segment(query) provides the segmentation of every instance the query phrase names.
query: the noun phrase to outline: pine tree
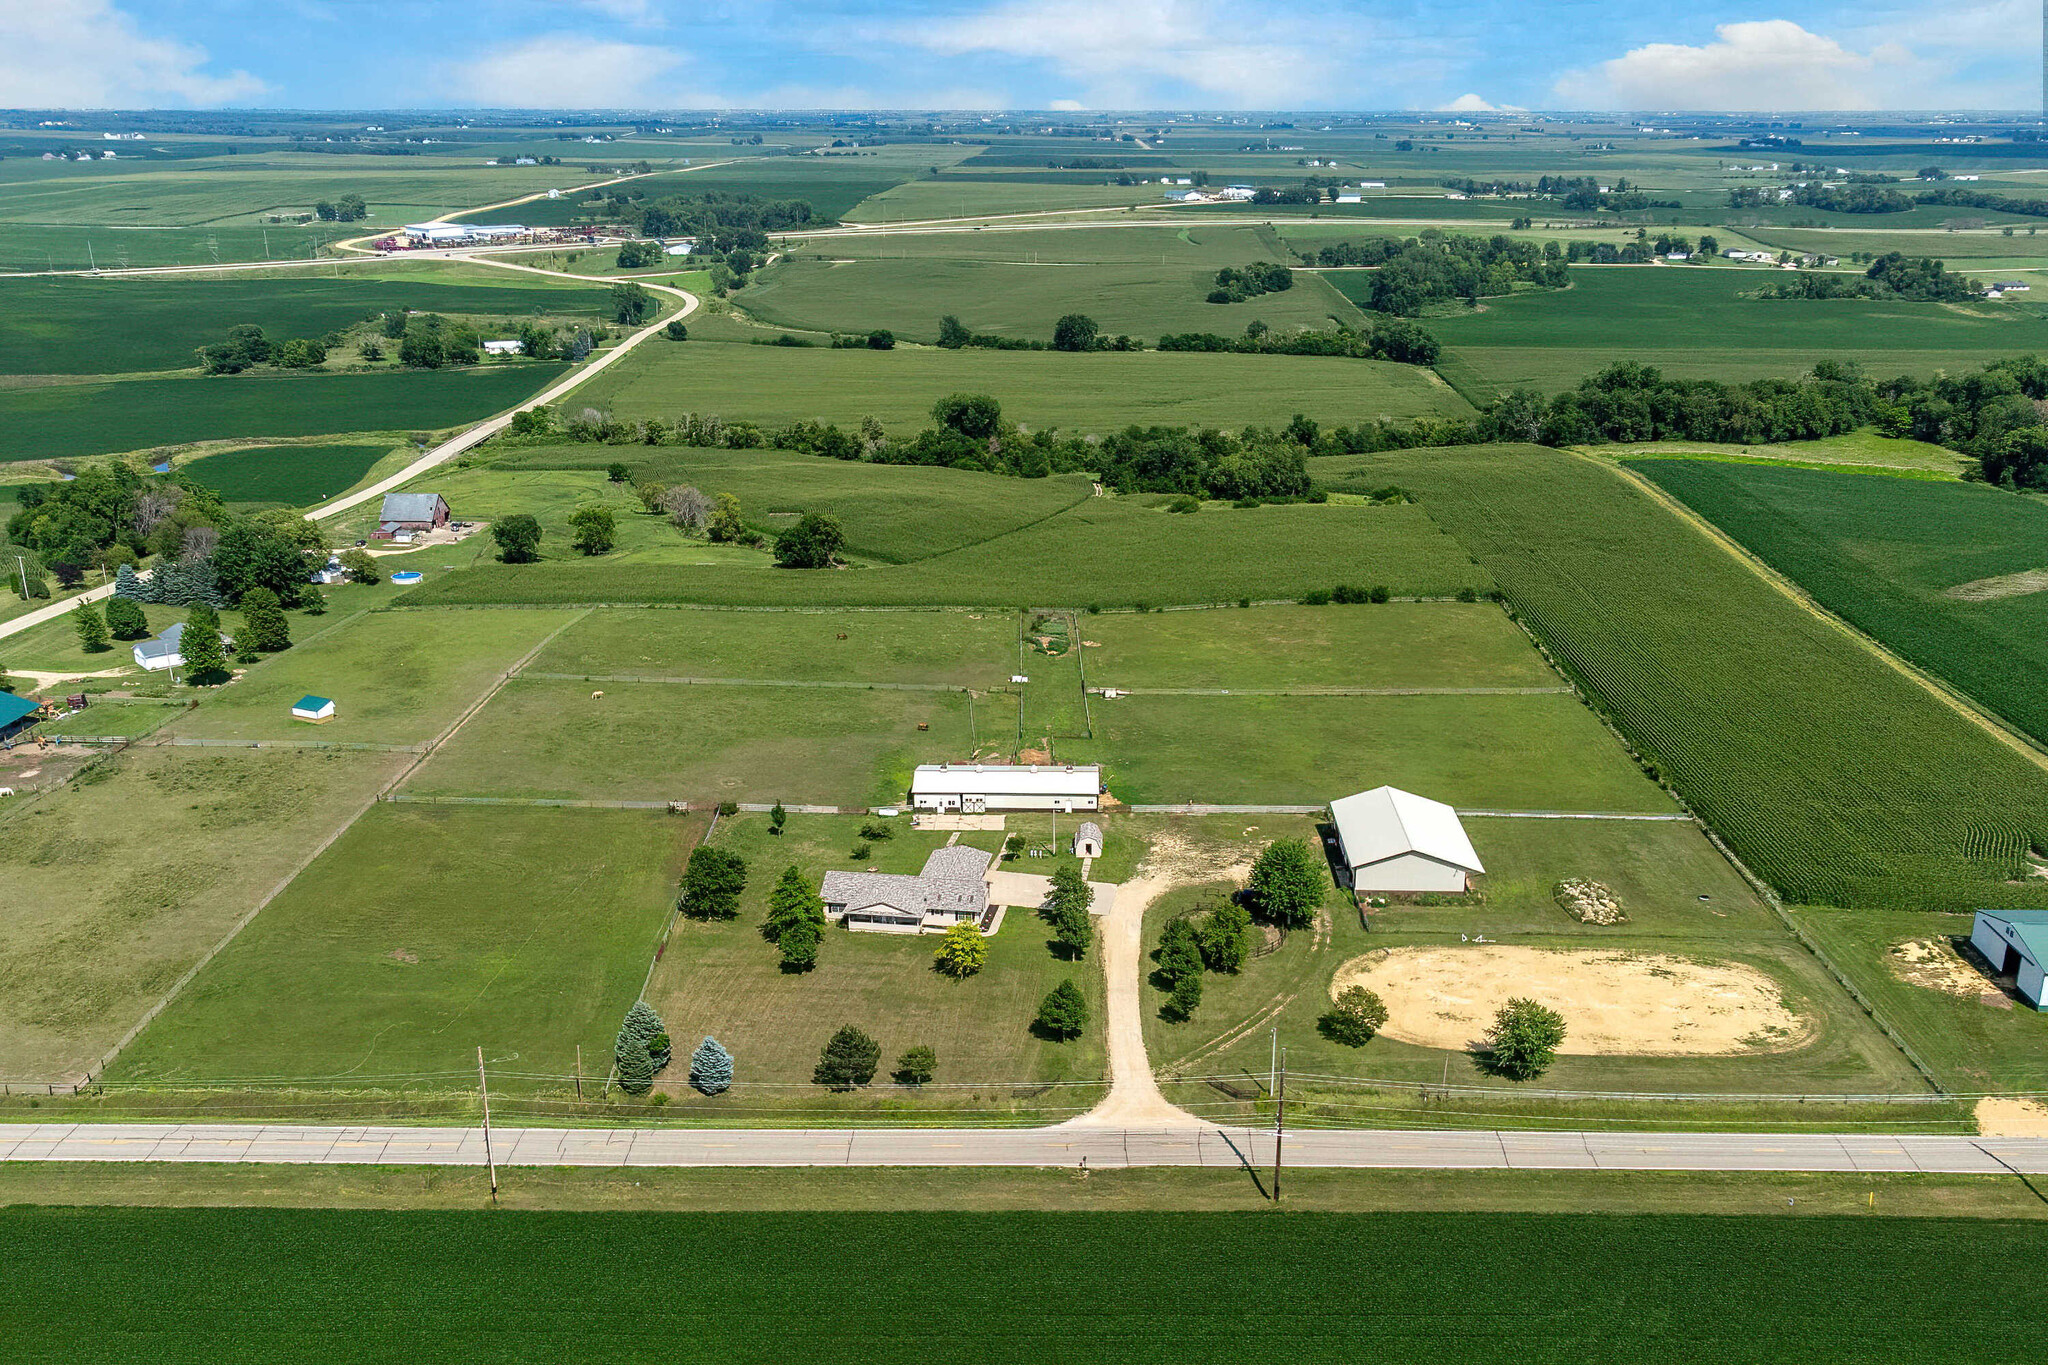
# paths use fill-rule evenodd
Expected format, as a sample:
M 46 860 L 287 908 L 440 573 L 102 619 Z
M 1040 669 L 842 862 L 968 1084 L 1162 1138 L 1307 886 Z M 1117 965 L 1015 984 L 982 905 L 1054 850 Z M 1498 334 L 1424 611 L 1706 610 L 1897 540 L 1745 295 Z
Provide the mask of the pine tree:
M 935 1051 L 927 1046 L 916 1046 L 907 1050 L 901 1055 L 893 1078 L 902 1084 L 920 1085 L 930 1082 L 935 1074 L 937 1060 Z
M 291 646 L 289 623 L 277 594 L 269 588 L 258 586 L 249 589 L 242 597 L 241 607 L 247 644 L 254 649 L 266 652 L 278 652 Z
M 125 641 L 147 638 L 150 633 L 145 612 L 140 604 L 130 597 L 123 597 L 118 592 L 107 600 L 105 607 L 106 622 L 114 638 Z
M 180 650 L 187 672 L 187 682 L 199 685 L 210 685 L 223 681 L 227 670 L 227 661 L 220 632 L 217 612 L 208 604 L 200 602 L 191 607 L 180 641 Z
M 82 651 L 86 653 L 104 652 L 111 647 L 107 624 L 99 610 L 92 602 L 81 600 L 71 613 Z
M 645 1094 L 651 1089 L 656 1069 L 647 1047 L 646 1040 L 632 1036 L 622 1036 L 615 1051 L 615 1065 L 619 1086 L 628 1093 L 636 1095 Z
M 798 924 L 808 922 L 821 926 L 825 923 L 822 899 L 812 890 L 799 867 L 792 865 L 785 869 L 770 894 L 768 915 L 763 927 L 764 936 L 773 942 L 781 943 L 786 931 Z
M 733 1064 L 731 1056 L 714 1038 L 707 1035 L 693 1055 L 690 1070 L 690 1084 L 705 1095 L 716 1095 L 729 1089 L 733 1078 Z
M 1064 979 L 1043 1000 L 1035 1022 L 1041 1030 L 1060 1041 L 1079 1035 L 1086 1026 L 1088 1015 L 1087 1002 L 1072 979 Z
M 838 1090 L 848 1090 L 871 1082 L 879 1064 L 880 1048 L 876 1041 L 854 1026 L 848 1025 L 841 1028 L 827 1044 L 814 1071 L 814 1082 Z
M 778 799 L 769 812 L 769 818 L 771 833 L 778 836 L 782 834 L 787 820 L 787 813 L 783 806 Z
M 782 952 L 781 966 L 783 971 L 797 973 L 809 971 L 815 967 L 821 942 L 821 933 L 817 925 L 805 918 L 790 925 L 782 932 L 779 942 Z

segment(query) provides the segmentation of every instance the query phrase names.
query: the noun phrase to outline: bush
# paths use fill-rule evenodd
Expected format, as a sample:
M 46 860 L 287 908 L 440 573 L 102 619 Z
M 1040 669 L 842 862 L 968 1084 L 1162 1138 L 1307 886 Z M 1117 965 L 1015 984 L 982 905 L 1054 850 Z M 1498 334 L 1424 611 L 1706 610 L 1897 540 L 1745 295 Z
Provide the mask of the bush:
M 1500 1008 L 1486 1036 L 1492 1070 L 1510 1079 L 1524 1081 L 1537 1077 L 1552 1063 L 1567 1031 L 1563 1016 L 1531 999 L 1517 997 Z
M 714 1038 L 707 1036 L 693 1054 L 689 1079 L 692 1086 L 707 1096 L 722 1093 L 730 1087 L 733 1077 L 733 1065 L 731 1056 Z
M 869 333 L 865 340 L 867 348 L 873 350 L 890 350 L 894 348 L 895 340 L 893 333 L 886 329 L 877 329 Z
M 973 920 L 962 920 L 946 931 L 935 954 L 935 966 L 937 970 L 956 979 L 963 979 L 980 971 L 985 964 L 988 952 L 986 938 Z
M 892 826 L 879 820 L 871 820 L 864 823 L 859 832 L 862 839 L 873 841 L 885 841 L 893 837 L 894 830 Z
M 1391 592 L 1387 586 L 1377 585 L 1370 590 L 1369 599 L 1373 604 L 1384 604 L 1390 600 Z
M 1163 1011 L 1170 1020 L 1185 1021 L 1190 1018 L 1202 999 L 1203 981 L 1200 973 L 1196 972 L 1180 977 L 1175 981 Z
M 1179 494 L 1170 499 L 1165 506 L 1166 512 L 1178 514 L 1191 514 L 1199 512 L 1201 508 L 1201 501 L 1190 494 Z
M 849 859 L 856 861 L 863 861 L 872 855 L 872 848 L 870 844 L 865 842 L 856 842 L 849 851 Z
M 844 1092 L 871 1082 L 879 1064 L 880 1048 L 876 1041 L 854 1026 L 848 1025 L 841 1028 L 828 1042 L 814 1071 L 814 1083 Z
M 1472 603 L 1478 601 L 1478 592 L 1473 588 L 1469 586 L 1460 588 L 1456 594 L 1456 600 L 1462 603 Z
M 936 1067 L 936 1053 L 931 1047 L 919 1045 L 908 1049 L 901 1055 L 893 1078 L 901 1084 L 920 1085 L 930 1082 L 934 1078 Z
M 1078 1036 L 1087 1025 L 1088 1009 L 1086 999 L 1071 979 L 1064 979 L 1044 997 L 1035 1020 L 1036 1026 L 1050 1037 L 1062 1041 Z
M 1359 1047 L 1370 1041 L 1387 1021 L 1388 1012 L 1381 998 L 1374 992 L 1362 987 L 1353 986 L 1339 994 L 1332 1008 L 1319 1019 L 1319 1030 L 1327 1037 L 1346 1046 Z

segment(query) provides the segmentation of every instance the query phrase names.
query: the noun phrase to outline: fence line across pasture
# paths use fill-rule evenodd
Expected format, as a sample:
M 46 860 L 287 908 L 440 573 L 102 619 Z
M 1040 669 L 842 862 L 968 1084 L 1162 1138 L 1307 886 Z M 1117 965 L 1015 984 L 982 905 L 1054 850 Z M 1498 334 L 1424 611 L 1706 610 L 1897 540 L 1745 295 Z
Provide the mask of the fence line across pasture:
M 360 751 L 424 754 L 431 747 L 427 744 L 402 744 L 371 742 L 326 741 L 307 739 L 229 739 L 180 736 L 135 740 L 139 747 L 189 747 Z
M 635 683 L 749 687 L 822 688 L 859 690 L 893 690 L 920 692 L 965 693 L 971 689 L 954 684 L 823 680 L 756 679 L 644 674 L 594 674 L 559 672 L 526 671 L 519 674 L 519 678 L 600 683 Z M 1012 691 L 1007 686 L 982 689 L 988 692 Z

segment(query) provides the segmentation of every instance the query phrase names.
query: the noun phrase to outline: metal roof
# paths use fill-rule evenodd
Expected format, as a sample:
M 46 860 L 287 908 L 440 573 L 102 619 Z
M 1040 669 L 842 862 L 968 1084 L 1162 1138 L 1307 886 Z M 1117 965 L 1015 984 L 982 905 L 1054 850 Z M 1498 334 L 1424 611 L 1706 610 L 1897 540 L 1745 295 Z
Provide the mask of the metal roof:
M 431 522 L 436 518 L 437 506 L 442 502 L 440 495 L 432 493 L 388 493 L 383 500 L 380 515 L 381 522 Z
M 1414 852 L 1472 873 L 1484 870 L 1453 808 L 1449 805 L 1386 786 L 1333 801 L 1329 807 L 1348 863 L 1355 868 Z
M 1093 797 L 1101 794 L 1100 769 L 1098 765 L 1035 765 L 945 764 L 919 766 L 913 771 L 912 794 L 958 795 L 995 793 L 1021 795 Z
M 1980 917 L 2001 921 L 2011 926 L 2014 936 L 2038 965 L 2048 966 L 2048 910 L 2024 910 L 1981 910 L 1977 912 Z
M 12 693 L 0 692 L 0 727 L 5 727 L 15 723 L 39 709 L 38 703 Z
M 293 705 L 293 710 L 317 710 L 334 704 L 331 699 L 310 695 L 303 697 Z

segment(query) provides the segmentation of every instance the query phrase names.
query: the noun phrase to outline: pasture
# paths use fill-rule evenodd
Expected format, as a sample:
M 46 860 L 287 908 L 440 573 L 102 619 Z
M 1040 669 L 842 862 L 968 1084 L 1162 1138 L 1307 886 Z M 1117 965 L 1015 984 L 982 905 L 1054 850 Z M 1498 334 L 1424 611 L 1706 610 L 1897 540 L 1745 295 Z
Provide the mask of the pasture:
M 585 1069 L 601 1082 L 620 1019 L 634 1000 L 671 905 L 683 860 L 704 824 L 652 813 L 521 808 L 426 807 L 380 802 L 294 880 L 120 1057 L 116 1079 L 174 1084 L 268 1077 L 466 1089 L 478 1046 L 505 1071 L 569 1077 L 581 1044 Z
M 1820 904 L 1931 909 L 2037 902 L 2042 892 L 2016 883 L 2026 849 L 2047 841 L 2048 772 L 1966 719 L 1773 586 L 1610 468 L 1583 457 L 1529 447 L 1487 447 L 1384 458 L 1384 473 L 1418 490 L 1426 507 L 1494 572 L 1509 603 L 1637 748 L 1757 873 L 1790 899 Z M 1900 482 L 1899 488 L 1943 488 L 1947 485 Z
M 2033 576 L 2048 568 L 2048 509 L 2039 500 L 1974 483 L 1934 483 L 1819 471 L 1661 460 L 1629 465 L 1718 526 L 1829 609 L 1913 663 L 1948 682 L 2038 740 L 2048 737 L 2048 583 Z
M 301 272 L 220 279 L 192 278 L 97 279 L 73 277 L 0 279 L 0 374 L 111 374 L 196 368 L 194 348 L 220 340 L 232 325 L 256 324 L 273 338 L 318 337 L 389 311 L 412 310 L 503 319 L 535 315 L 597 317 L 608 300 L 598 290 L 551 284 L 535 277 L 509 277 L 507 283 L 436 283 L 430 278 L 353 275 L 335 280 Z
M 1385 584 L 1399 595 L 1450 596 L 1461 589 L 1488 590 L 1492 580 L 1420 507 L 1329 504 L 1210 509 L 1193 516 L 1169 514 L 1124 498 L 1098 498 L 1007 534 L 911 564 L 820 573 L 750 568 L 555 563 L 483 566 L 430 580 L 405 600 L 416 605 L 536 603 L 692 603 L 740 606 L 911 606 L 1156 605 L 1296 597 L 1339 581 Z
M 88 654 L 81 648 L 74 621 L 66 614 L 9 637 L 0 646 L 0 658 L 8 667 L 43 672 L 85 673 L 133 667 L 133 645 L 140 642 L 113 640 L 108 650 Z M 143 609 L 152 635 L 185 618 L 185 608 L 146 604 Z M 105 601 L 94 606 L 104 616 Z M 51 604 L 39 601 L 35 605 L 40 607 Z
M 1325 424 L 1471 415 L 1470 406 L 1427 369 L 1379 361 L 1297 356 L 1138 352 L 1085 354 L 898 347 L 891 351 L 695 342 L 642 348 L 590 382 L 576 402 L 612 409 L 621 419 L 672 418 L 695 411 L 774 427 L 804 420 L 831 421 L 851 429 L 871 415 L 891 432 L 907 434 L 927 426 L 933 402 L 955 392 L 988 393 L 1002 402 L 1007 418 L 1030 428 L 1101 434 L 1131 425 L 1283 426 L 1294 413 L 1307 413 Z
M 1439 370 L 1466 395 L 1482 399 L 1520 386 L 1551 392 L 1568 389 L 1613 361 L 1625 359 L 1651 364 L 1674 376 L 1739 381 L 1764 377 L 1797 377 L 1822 358 L 1854 360 L 1875 374 L 1928 374 L 1938 369 L 1957 369 L 2048 344 L 2048 323 L 2033 305 L 1920 303 L 1859 300 L 1766 301 L 1740 296 L 1778 281 L 1779 272 L 1715 268 L 1588 266 L 1573 269 L 1571 288 L 1487 300 L 1481 309 L 1427 320 L 1446 350 Z
M 177 723 L 172 732 L 177 737 L 242 740 L 311 738 L 323 743 L 425 744 L 455 720 L 505 669 L 575 617 L 570 611 L 372 612 L 342 621 L 284 652 L 267 656 L 233 684 L 199 692 L 200 708 Z M 298 699 L 311 693 L 336 701 L 336 717 L 316 726 L 293 719 L 289 710 Z M 294 618 L 294 628 L 309 637 L 319 627 L 316 619 Z
M 381 442 L 248 447 L 206 456 L 183 467 L 185 476 L 217 491 L 227 503 L 278 503 L 290 507 L 310 506 L 352 488 L 380 460 L 397 448 L 411 454 L 411 447 L 396 447 L 389 441 Z
M 692 685 L 668 683 L 607 684 L 596 699 L 589 683 L 516 677 L 406 782 L 412 795 L 468 795 L 658 801 L 746 801 L 862 806 L 901 799 L 915 764 L 960 758 L 982 746 L 1014 743 L 1016 709 L 1007 696 L 969 698 L 964 692 L 875 690 L 858 687 Z
M 219 938 L 397 771 L 400 757 L 386 754 L 140 749 L 98 763 L 55 792 L 8 803 L 0 827 L 0 961 L 0 1068 L 11 1079 L 52 1080 L 92 1070 L 100 1056 Z
M 149 449 L 193 441 L 322 435 L 372 430 L 439 429 L 480 419 L 524 400 L 568 368 L 553 362 L 526 362 L 460 370 L 428 370 L 354 374 L 151 378 L 117 383 L 72 383 L 0 389 L 0 423 L 10 435 L 5 461 L 32 461 Z

